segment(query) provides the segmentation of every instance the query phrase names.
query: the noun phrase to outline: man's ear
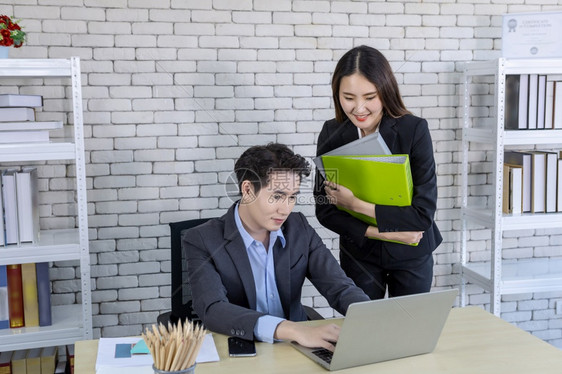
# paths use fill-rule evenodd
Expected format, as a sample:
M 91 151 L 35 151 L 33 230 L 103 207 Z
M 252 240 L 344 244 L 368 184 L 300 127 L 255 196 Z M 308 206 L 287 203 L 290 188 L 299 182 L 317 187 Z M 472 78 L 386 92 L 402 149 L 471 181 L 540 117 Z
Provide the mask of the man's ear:
M 252 183 L 248 180 L 244 180 L 241 184 L 242 203 L 249 203 L 255 200 L 255 196 L 254 187 Z

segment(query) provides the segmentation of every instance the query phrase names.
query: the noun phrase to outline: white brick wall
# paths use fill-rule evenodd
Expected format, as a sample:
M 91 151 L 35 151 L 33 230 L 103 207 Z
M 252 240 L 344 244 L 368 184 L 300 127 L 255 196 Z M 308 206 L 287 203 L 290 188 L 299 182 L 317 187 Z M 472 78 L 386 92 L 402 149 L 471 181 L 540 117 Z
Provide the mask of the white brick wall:
M 86 0 L 82 2 L 0 0 L 0 12 L 20 18 L 29 38 L 24 48 L 11 51 L 12 57 L 43 58 L 81 56 L 85 128 L 95 337 L 139 334 L 144 325 L 154 323 L 158 314 L 170 308 L 168 222 L 177 220 L 220 215 L 230 204 L 222 184 L 240 153 L 248 146 L 273 141 L 288 143 L 298 152 L 308 157 L 314 156 L 316 138 L 324 121 L 333 117 L 330 81 L 335 62 L 348 48 L 366 43 L 380 49 L 391 62 L 410 110 L 428 119 L 434 141 L 440 197 L 437 219 L 445 240 L 435 254 L 435 288 L 446 288 L 456 284 L 459 241 L 458 179 L 460 139 L 458 115 L 458 83 L 464 61 L 498 58 L 501 46 L 501 14 L 512 11 L 536 11 L 562 8 L 562 0 L 520 1 L 516 6 L 507 1 L 467 0 L 462 3 L 406 1 L 252 0 L 174 0 L 164 1 Z M 561 293 L 506 295 L 502 301 L 503 318 L 562 348 L 562 316 L 555 314 L 556 302 L 562 302 Z M 50 203 L 41 207 L 42 227 L 67 227 L 75 224 L 72 214 L 73 197 L 65 179 L 73 169 L 49 164 L 42 168 L 41 199 Z M 506 237 L 505 258 L 562 256 L 562 236 L 559 231 L 521 231 L 518 237 Z M 80 296 L 75 262 L 57 263 L 52 272 L 55 303 L 75 302 Z M 51 108 L 41 115 L 61 117 L 63 92 L 47 85 L 30 89 L 44 96 Z M 483 250 L 491 237 L 490 230 L 473 230 L 470 239 L 471 258 L 477 260 L 490 258 Z M 309 283 L 305 288 L 303 301 L 318 308 L 324 316 L 335 315 Z M 305 213 L 329 246 L 337 249 L 337 236 L 317 224 L 311 204 L 297 208 Z M 478 287 L 468 286 L 471 304 L 489 306 L 489 298 Z

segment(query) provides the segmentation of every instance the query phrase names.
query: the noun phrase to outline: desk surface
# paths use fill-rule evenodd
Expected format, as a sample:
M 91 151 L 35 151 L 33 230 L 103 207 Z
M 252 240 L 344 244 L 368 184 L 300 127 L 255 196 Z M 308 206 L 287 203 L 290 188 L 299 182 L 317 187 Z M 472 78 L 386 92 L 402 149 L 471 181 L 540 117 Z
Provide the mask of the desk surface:
M 507 373 L 511 374 L 524 373 L 559 374 L 562 367 L 562 350 L 557 348 L 489 313 L 476 307 L 453 308 L 450 314 L 436 348 L 432 353 L 337 371 L 337 373 L 372 373 L 376 370 L 376 374 L 397 373 L 471 373 Z M 310 360 L 285 342 L 273 344 L 257 343 L 257 356 L 249 358 L 230 358 L 228 354 L 226 336 L 213 334 L 220 358 L 219 362 L 198 364 L 195 370 L 196 374 L 260 372 L 258 373 L 329 373 L 324 369 Z M 75 348 L 75 373 L 80 374 L 94 374 L 98 340 L 78 341 Z M 335 320 L 324 320 L 330 322 Z

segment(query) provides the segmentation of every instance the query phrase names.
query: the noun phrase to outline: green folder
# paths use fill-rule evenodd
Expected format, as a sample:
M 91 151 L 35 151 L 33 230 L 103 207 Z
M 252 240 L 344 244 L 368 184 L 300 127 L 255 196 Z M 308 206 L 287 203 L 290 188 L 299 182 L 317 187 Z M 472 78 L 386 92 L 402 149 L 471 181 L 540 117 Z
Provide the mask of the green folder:
M 327 155 L 321 156 L 327 180 L 348 188 L 360 199 L 377 205 L 408 206 L 412 204 L 413 185 L 409 160 L 409 155 L 375 155 L 361 156 L 355 155 L 333 156 Z M 377 225 L 375 218 L 339 207 L 338 208 L 371 225 Z M 416 247 L 417 243 L 411 245 Z M 401 242 L 397 243 L 406 244 Z

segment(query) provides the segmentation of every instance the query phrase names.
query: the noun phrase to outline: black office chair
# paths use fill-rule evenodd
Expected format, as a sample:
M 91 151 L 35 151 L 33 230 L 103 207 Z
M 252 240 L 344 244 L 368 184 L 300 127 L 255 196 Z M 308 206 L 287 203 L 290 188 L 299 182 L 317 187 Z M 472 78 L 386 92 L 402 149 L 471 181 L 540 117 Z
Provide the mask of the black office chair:
M 184 322 L 188 320 L 198 323 L 202 322 L 193 309 L 192 304 L 192 296 L 187 274 L 187 263 L 181 247 L 181 234 L 183 230 L 195 227 L 208 221 L 210 218 L 202 218 L 169 223 L 171 239 L 170 241 L 171 249 L 171 311 L 161 314 L 157 318 L 157 322 L 166 325 L 170 322 L 175 325 L 180 321 Z M 318 320 L 324 318 L 310 306 L 304 306 L 308 320 Z
M 181 232 L 186 229 L 192 228 L 204 223 L 211 218 L 205 218 L 201 219 L 195 219 L 169 223 L 170 228 L 171 262 L 171 311 L 158 315 L 157 322 L 166 325 L 170 322 L 175 325 L 178 321 L 184 322 L 188 320 L 199 323 L 200 319 L 194 311 L 192 305 L 192 297 L 187 275 L 187 263 L 181 247 Z
M 325 318 L 320 314 L 312 307 L 304 305 L 303 306 L 308 320 L 321 320 Z

